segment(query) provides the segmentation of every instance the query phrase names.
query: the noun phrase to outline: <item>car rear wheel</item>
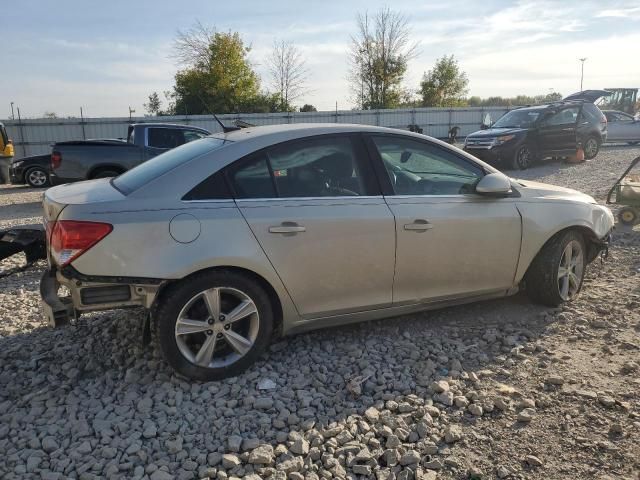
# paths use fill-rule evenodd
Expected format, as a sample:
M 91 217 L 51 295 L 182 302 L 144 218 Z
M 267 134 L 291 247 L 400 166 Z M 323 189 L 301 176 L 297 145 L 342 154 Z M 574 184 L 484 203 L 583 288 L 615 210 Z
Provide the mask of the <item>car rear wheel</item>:
M 28 170 L 25 174 L 25 180 L 28 185 L 35 188 L 41 188 L 46 187 L 49 183 L 48 174 L 43 168 L 35 167 Z
M 638 222 L 639 215 L 637 210 L 632 207 L 623 207 L 618 213 L 618 218 L 621 223 L 628 226 L 631 226 Z
M 539 253 L 531 265 L 525 279 L 528 296 L 534 301 L 548 306 L 556 306 L 572 300 L 579 294 L 583 282 L 586 265 L 586 251 L 583 236 L 574 231 L 565 231 L 558 234 L 548 241 Z
M 218 380 L 239 374 L 253 364 L 269 343 L 273 328 L 273 314 L 269 299 L 262 287 L 249 277 L 230 271 L 214 271 L 196 275 L 171 287 L 164 293 L 156 311 L 157 325 L 156 339 L 166 361 L 179 373 L 193 379 L 205 381 Z
M 519 147 L 516 151 L 514 155 L 512 168 L 517 169 L 524 170 L 528 168 L 532 165 L 534 158 L 533 152 L 529 146 L 525 144 Z
M 587 161 L 596 157 L 599 151 L 600 146 L 600 142 L 594 137 L 588 137 L 583 146 L 584 152 L 584 157 Z

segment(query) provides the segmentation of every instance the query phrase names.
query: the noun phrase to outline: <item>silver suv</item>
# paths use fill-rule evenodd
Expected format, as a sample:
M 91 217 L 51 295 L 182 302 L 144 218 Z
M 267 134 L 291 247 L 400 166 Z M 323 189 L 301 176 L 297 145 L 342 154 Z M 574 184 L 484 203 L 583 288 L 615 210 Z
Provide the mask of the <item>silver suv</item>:
M 423 135 L 370 126 L 302 124 L 251 128 L 198 140 L 161 155 L 118 177 L 58 186 L 45 192 L 44 215 L 47 229 L 49 267 L 40 284 L 44 308 L 52 325 L 63 325 L 79 312 L 136 306 L 149 309 L 160 347 L 168 363 L 183 375 L 208 381 L 237 374 L 254 362 L 274 336 L 508 295 L 517 291 L 524 279 L 531 298 L 550 306 L 571 300 L 581 289 L 585 267 L 606 246 L 613 219 L 611 212 L 588 196 L 568 189 L 511 179 L 459 149 Z M 57 296 L 61 284 L 71 292 L 66 298 Z

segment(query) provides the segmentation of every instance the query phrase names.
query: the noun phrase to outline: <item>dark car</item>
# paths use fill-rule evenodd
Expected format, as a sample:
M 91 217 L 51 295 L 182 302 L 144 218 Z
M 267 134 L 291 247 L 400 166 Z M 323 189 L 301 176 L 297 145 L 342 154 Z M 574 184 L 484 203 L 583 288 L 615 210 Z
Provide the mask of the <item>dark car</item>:
M 27 184 L 32 187 L 38 188 L 42 188 L 49 185 L 49 173 L 51 154 L 45 154 L 14 159 L 10 165 L 9 174 L 11 183 L 16 184 Z
M 605 142 L 607 137 L 607 118 L 591 100 L 586 99 L 564 100 L 544 105 L 520 107 L 506 113 L 489 128 L 472 133 L 465 139 L 464 150 L 491 164 L 500 164 L 508 168 L 525 169 L 537 160 L 552 157 L 562 157 L 575 154 L 578 144 L 582 145 L 586 159 L 593 159 L 597 154 L 601 144 Z

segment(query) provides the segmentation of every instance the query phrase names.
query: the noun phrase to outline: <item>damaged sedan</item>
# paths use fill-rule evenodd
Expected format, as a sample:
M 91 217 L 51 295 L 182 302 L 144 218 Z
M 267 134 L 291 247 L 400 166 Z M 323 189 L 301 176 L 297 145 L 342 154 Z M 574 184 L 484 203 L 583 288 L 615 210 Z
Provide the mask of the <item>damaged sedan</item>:
M 211 135 L 160 155 L 115 178 L 57 186 L 46 191 L 43 203 L 49 266 L 41 281 L 42 304 L 51 325 L 62 326 L 84 312 L 136 306 L 149 310 L 148 321 L 166 361 L 181 374 L 197 380 L 215 380 L 238 374 L 255 362 L 273 338 L 318 328 L 381 318 L 491 298 L 506 297 L 524 288 L 534 302 L 555 306 L 571 300 L 580 292 L 587 265 L 606 249 L 614 221 L 611 212 L 589 196 L 569 189 L 509 178 L 487 164 L 448 144 L 419 134 L 363 125 L 301 124 L 249 128 Z

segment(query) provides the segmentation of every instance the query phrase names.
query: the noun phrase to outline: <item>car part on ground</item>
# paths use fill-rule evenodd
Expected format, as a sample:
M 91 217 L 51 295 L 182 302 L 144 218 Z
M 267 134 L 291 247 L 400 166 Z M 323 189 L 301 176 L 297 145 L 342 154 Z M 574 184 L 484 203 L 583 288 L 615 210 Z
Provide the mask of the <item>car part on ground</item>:
M 45 232 L 41 225 L 23 225 L 13 227 L 0 231 L 0 261 L 19 253 L 24 253 L 26 257 L 26 265 L 8 271 L 0 272 L 0 278 L 28 268 L 38 260 L 46 258 Z
M 299 124 L 256 128 L 216 135 L 179 147 L 112 180 L 103 179 L 55 187 L 45 192 L 44 217 L 51 235 L 49 254 L 51 265 L 41 284 L 44 309 L 52 325 L 64 324 L 80 312 L 134 306 L 149 308 L 157 325 L 158 340 L 166 359 L 175 369 L 192 378 L 214 379 L 236 374 L 256 359 L 274 334 L 279 335 L 514 294 L 524 278 L 552 278 L 537 285 L 546 303 L 569 301 L 580 291 L 575 279 L 606 245 L 613 220 L 611 212 L 580 192 L 523 180 L 511 180 L 492 167 L 447 144 L 419 134 L 362 125 Z M 548 248 L 550 238 L 569 238 L 582 238 L 580 263 L 576 244 L 563 256 L 568 244 Z M 71 296 L 58 299 L 58 286 L 66 286 Z M 236 322 L 228 321 L 238 312 L 245 314 Z
M 609 191 L 607 197 L 607 204 L 616 204 L 624 206 L 618 211 L 618 218 L 621 223 L 628 226 L 632 226 L 638 223 L 640 219 L 640 171 L 631 173 L 640 162 L 640 156 L 633 160 L 629 166 L 621 176 L 614 184 Z
M 585 99 L 594 97 L 586 94 L 586 98 L 572 100 L 568 99 L 543 105 L 519 107 L 508 112 L 493 124 L 483 125 L 482 129 L 467 136 L 464 145 L 464 150 L 482 160 L 495 165 L 502 164 L 508 168 L 521 169 L 529 168 L 534 162 L 542 159 L 574 155 L 579 144 L 584 146 L 586 160 L 596 158 L 601 144 L 607 139 L 607 119 L 597 106 Z

